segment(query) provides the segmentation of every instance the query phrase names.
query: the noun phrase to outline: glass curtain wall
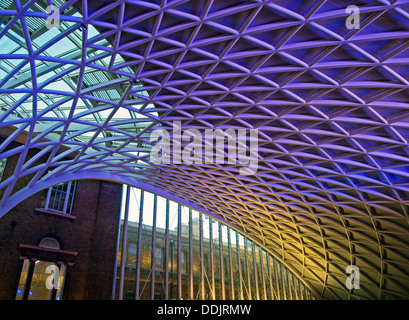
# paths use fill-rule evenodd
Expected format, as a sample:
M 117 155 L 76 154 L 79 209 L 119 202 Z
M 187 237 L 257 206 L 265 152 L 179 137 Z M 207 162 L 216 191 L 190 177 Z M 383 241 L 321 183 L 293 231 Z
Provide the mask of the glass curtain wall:
M 123 202 L 118 240 L 117 262 L 112 299 L 127 300 L 234 300 L 269 299 L 273 300 L 286 299 L 313 299 L 311 293 L 301 281 L 276 259 L 256 244 L 234 230 L 203 214 L 168 199 L 136 188 L 124 186 L 123 193 Z

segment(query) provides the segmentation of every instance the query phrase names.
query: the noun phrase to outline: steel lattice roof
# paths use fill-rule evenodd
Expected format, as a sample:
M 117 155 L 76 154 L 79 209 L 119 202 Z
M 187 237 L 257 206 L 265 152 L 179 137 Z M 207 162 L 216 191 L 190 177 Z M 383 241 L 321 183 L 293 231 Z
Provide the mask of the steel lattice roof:
M 25 197 L 63 179 L 98 177 L 133 184 L 143 183 L 178 197 L 202 208 L 256 241 L 306 281 L 316 295 L 331 299 L 336 298 L 392 299 L 409 297 L 409 234 L 408 230 L 409 160 L 408 144 L 409 124 L 409 1 L 294 1 L 185 0 L 163 1 L 52 1 L 60 10 L 60 28 L 47 29 L 47 8 L 51 1 L 1 1 L 0 12 L 0 132 L 7 137 L 0 147 L 0 158 L 17 157 L 15 172 L 0 183 L 2 215 Z M 239 166 L 224 164 L 180 164 L 154 165 L 149 160 L 149 133 L 155 128 L 170 128 L 175 121 L 180 121 L 183 129 L 259 129 L 258 171 L 253 175 L 238 175 Z M 350 291 L 345 288 L 345 268 L 353 263 L 361 270 L 361 288 Z M 345 24 L 349 3 L 360 8 L 360 29 L 348 29 Z M 19 192 L 13 188 L 25 180 L 26 186 Z

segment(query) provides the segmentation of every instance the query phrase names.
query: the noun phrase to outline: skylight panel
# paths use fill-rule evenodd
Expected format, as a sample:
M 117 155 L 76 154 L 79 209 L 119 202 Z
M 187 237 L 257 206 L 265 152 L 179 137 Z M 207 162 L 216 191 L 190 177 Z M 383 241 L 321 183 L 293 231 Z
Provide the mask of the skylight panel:
M 47 29 L 47 31 L 43 33 L 36 37 L 33 41 L 33 43 L 39 47 L 43 46 L 45 44 L 59 34 L 60 32 L 58 29 L 54 28 L 50 29 Z
M 1 87 L 11 91 L 0 94 L 0 106 L 3 111 L 13 109 L 12 114 L 20 118 L 32 118 L 35 109 L 38 117 L 35 133 L 42 134 L 42 138 L 59 141 L 58 134 L 63 132 L 61 126 L 50 132 L 38 131 L 42 124 L 45 129 L 67 119 L 71 114 L 73 123 L 64 140 L 71 145 L 77 142 L 87 142 L 96 137 L 101 140 L 97 143 L 93 141 L 91 146 L 86 146 L 85 154 L 95 151 L 102 153 L 111 148 L 120 148 L 124 144 L 134 145 L 129 140 L 141 129 L 133 123 L 129 123 L 125 120 L 139 122 L 143 121 L 146 126 L 150 124 L 150 118 L 137 112 L 146 102 L 142 100 L 140 105 L 131 107 L 133 111 L 118 105 L 120 101 L 125 105 L 133 96 L 123 97 L 134 76 L 134 70 L 127 66 L 120 68 L 112 68 L 113 65 L 126 64 L 122 56 L 111 52 L 112 46 L 105 37 L 93 44 L 92 38 L 99 36 L 98 30 L 89 23 L 86 28 L 69 28 L 74 25 L 78 25 L 79 21 L 65 21 L 62 16 L 59 28 L 46 28 L 44 18 L 25 16 L 26 25 L 19 20 L 0 40 L 0 78 L 9 80 Z M 36 55 L 34 61 L 36 70 L 32 70 L 33 65 L 28 60 L 30 53 L 27 44 Z M 86 34 L 87 38 L 86 58 L 82 55 L 83 38 Z M 140 95 L 144 97 L 150 97 L 139 83 Z M 30 9 L 32 13 L 46 10 L 36 6 Z M 106 129 L 98 126 L 104 124 L 109 119 Z M 64 11 L 64 15 L 74 11 L 70 9 Z M 77 11 L 73 16 L 82 18 Z M 36 75 L 36 81 L 32 81 L 32 75 Z M 28 131 L 30 127 L 25 125 L 24 130 Z M 26 26 L 29 33 L 22 31 Z M 32 39 L 26 39 L 27 33 Z M 9 118 L 5 122 L 16 120 Z
M 15 42 L 6 36 L 4 36 L 0 38 L 0 54 L 7 54 L 19 48 L 19 45 Z

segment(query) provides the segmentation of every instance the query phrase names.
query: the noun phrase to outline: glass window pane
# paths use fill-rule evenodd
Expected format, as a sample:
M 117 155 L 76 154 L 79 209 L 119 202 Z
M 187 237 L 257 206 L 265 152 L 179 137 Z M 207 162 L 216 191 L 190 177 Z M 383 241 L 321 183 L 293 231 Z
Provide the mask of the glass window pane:
M 42 247 L 57 249 L 61 248 L 60 247 L 59 244 L 57 240 L 53 238 L 47 238 L 49 237 L 45 238 L 44 238 L 40 241 L 39 246 Z
M 0 182 L 2 179 L 3 175 L 7 159 L 5 158 L 1 159 L 0 160 Z
M 149 192 L 144 192 L 143 214 L 143 225 L 146 226 L 152 226 L 153 224 L 153 216 L 154 198 L 154 194 L 153 194 Z
M 38 260 L 35 264 L 30 290 L 28 298 L 30 300 L 50 300 L 52 291 L 52 289 L 47 288 L 46 283 L 48 277 L 52 276 L 52 273 L 48 273 L 46 270 L 48 266 L 56 265 L 55 263 L 46 261 L 42 261 Z
M 155 270 L 158 271 L 163 270 L 164 265 L 163 254 L 163 248 L 161 247 L 156 247 L 155 252 Z
M 165 198 L 158 196 L 157 199 L 157 228 L 158 230 L 161 229 L 165 230 L 166 228 L 166 198 Z
M 121 296 L 125 299 L 134 297 L 134 293 L 136 269 L 139 262 L 141 267 L 139 290 L 139 299 L 179 299 L 224 299 L 295 299 L 300 298 L 300 283 L 296 277 L 276 259 L 263 249 L 239 233 L 217 221 L 199 212 L 180 204 L 180 231 L 178 227 L 178 213 L 179 203 L 157 196 L 156 233 L 152 223 L 153 203 L 154 195 L 146 191 L 142 193 L 139 189 L 132 188 L 129 210 L 129 220 L 127 232 L 126 249 L 128 263 L 124 271 L 124 283 Z M 141 262 L 136 261 L 137 241 L 139 226 L 139 203 L 143 194 L 143 221 L 141 251 Z M 153 275 L 150 262 L 152 253 L 155 253 L 155 286 L 151 286 Z M 169 220 L 169 233 L 166 239 L 166 220 Z M 168 259 L 166 259 L 166 245 L 169 245 Z M 166 216 L 167 203 L 169 203 L 169 217 Z M 179 230 L 181 238 L 180 247 L 178 240 Z M 122 238 L 119 243 L 121 249 L 122 243 Z M 166 274 L 165 265 L 169 269 Z M 180 258 L 180 268 L 177 267 Z M 117 257 L 121 255 L 120 249 Z
M 51 187 L 45 190 L 41 204 L 45 209 L 54 211 L 66 214 L 71 214 L 71 211 L 73 203 L 76 184 L 76 180 L 71 182 L 67 182 L 58 184 Z
M 27 276 L 30 263 L 30 261 L 29 259 L 25 259 L 23 263 L 23 265 L 21 273 L 18 287 L 16 295 L 16 300 L 22 300 L 27 280 Z

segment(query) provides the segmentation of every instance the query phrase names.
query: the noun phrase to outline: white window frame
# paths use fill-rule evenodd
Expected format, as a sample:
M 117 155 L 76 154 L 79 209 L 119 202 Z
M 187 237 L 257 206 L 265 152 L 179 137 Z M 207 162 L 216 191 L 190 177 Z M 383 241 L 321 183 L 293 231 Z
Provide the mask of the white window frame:
M 52 186 L 48 188 L 47 196 L 46 199 L 44 209 L 61 213 L 69 215 L 71 215 L 71 212 L 73 203 L 76 184 L 76 181 L 69 181 L 67 184 L 67 189 L 65 192 L 66 196 L 64 201 L 63 210 L 61 211 L 51 208 L 49 208 L 50 201 L 51 199 L 51 195 L 52 191 L 55 186 Z M 70 212 L 67 212 L 68 204 L 70 204 Z M 71 192 L 72 191 L 73 196 L 71 197 L 69 196 Z M 71 199 L 71 203 L 69 203 L 70 201 L 70 197 Z

